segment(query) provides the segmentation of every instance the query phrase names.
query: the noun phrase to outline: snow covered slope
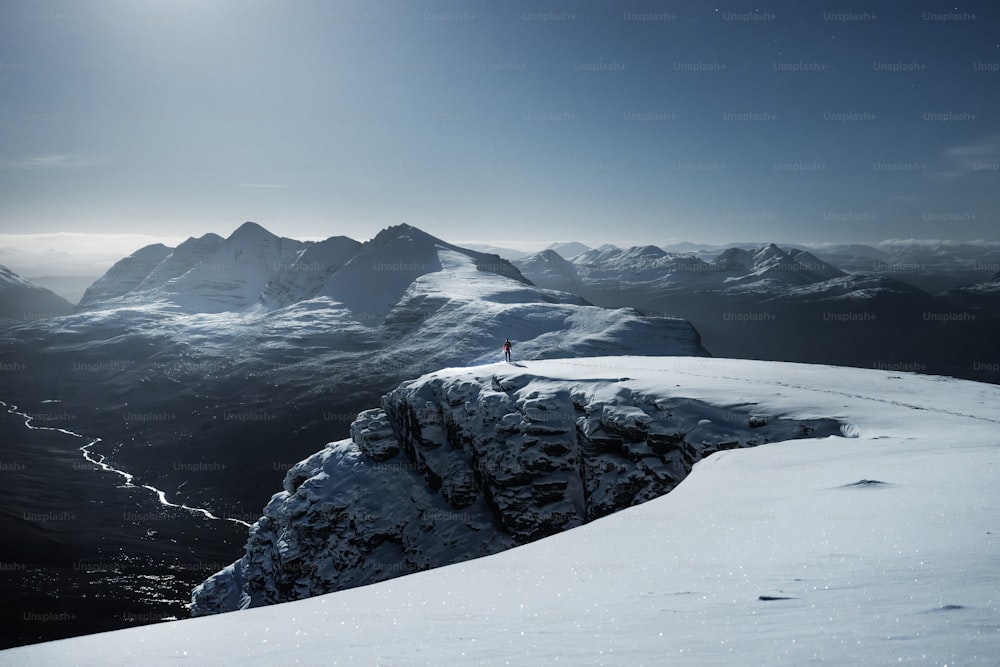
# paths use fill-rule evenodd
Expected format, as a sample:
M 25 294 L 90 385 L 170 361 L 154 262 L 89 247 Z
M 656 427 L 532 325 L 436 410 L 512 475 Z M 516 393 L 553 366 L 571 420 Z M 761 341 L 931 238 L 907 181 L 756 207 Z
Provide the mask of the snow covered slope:
M 85 307 L 124 296 L 142 284 L 164 259 L 171 255 L 172 249 L 162 244 L 153 244 L 142 248 L 117 262 L 85 291 L 79 305 Z
M 287 306 L 301 299 L 311 297 L 318 293 L 327 279 L 342 268 L 358 251 L 362 244 L 345 236 L 336 236 L 308 246 L 296 258 L 292 263 L 281 266 L 262 292 L 262 301 L 267 305 L 273 307 Z
M 364 245 L 342 268 L 331 275 L 324 283 L 317 296 L 326 296 L 346 305 L 351 311 L 364 314 L 370 318 L 379 318 L 394 308 L 403 294 L 415 281 L 423 276 L 444 271 L 458 264 L 471 265 L 488 277 L 492 274 L 516 282 L 530 284 L 511 263 L 498 257 L 458 247 L 411 226 L 403 224 L 385 229 Z M 453 259 L 449 262 L 442 260 L 441 253 L 445 253 Z
M 363 411 L 351 427 L 352 439 L 334 443 L 291 468 L 284 480 L 284 490 L 275 495 L 250 533 L 244 558 L 210 578 L 193 592 L 193 616 L 301 599 L 486 555 L 566 530 L 667 493 L 685 477 L 697 461 L 716 451 L 804 437 L 817 438 L 842 433 L 843 424 L 833 419 L 783 419 L 735 405 L 711 406 L 673 391 L 669 394 L 630 391 L 627 379 L 579 378 L 571 384 L 537 376 L 515 365 L 503 364 L 434 373 L 404 384 L 382 397 L 382 408 Z
M 49 290 L 35 285 L 4 266 L 0 265 L 0 319 L 7 319 L 28 322 L 62 315 L 73 311 L 72 304 Z
M 180 276 L 167 282 L 161 289 L 165 297 L 191 312 L 212 312 L 239 311 L 258 304 L 262 292 L 268 283 L 283 267 L 291 265 L 306 246 L 303 242 L 276 236 L 255 223 L 247 222 L 232 233 L 217 249 Z
M 302 242 L 276 236 L 255 223 L 247 221 L 225 239 L 213 234 L 189 239 L 174 249 L 158 244 L 143 248 L 117 263 L 89 289 L 81 302 L 81 306 L 92 307 L 111 304 L 128 305 L 165 301 L 190 312 L 212 312 L 241 311 L 258 304 L 262 292 L 272 278 L 291 266 L 308 245 Z
M 150 273 L 135 288 L 139 293 L 152 291 L 163 287 L 168 283 L 182 276 L 193 269 L 215 252 L 225 243 L 225 239 L 215 234 L 209 233 L 197 238 L 192 237 L 181 243 L 160 261 Z M 142 249 L 135 254 L 141 253 L 147 249 Z
M 531 362 L 521 371 L 538 381 L 571 387 L 582 381 L 603 383 L 609 393 L 624 389 L 644 395 L 675 396 L 792 419 L 836 418 L 850 424 L 849 437 L 798 440 L 718 453 L 700 462 L 673 493 L 554 536 L 496 555 L 299 602 L 1 651 L 0 664 L 275 664 L 537 664 L 564 661 L 568 664 L 994 664 L 1000 652 L 1000 615 L 996 583 L 1000 577 L 1000 542 L 997 538 L 1000 395 L 999 387 L 943 378 L 819 366 L 702 358 L 605 358 Z M 442 377 L 469 371 L 442 371 Z

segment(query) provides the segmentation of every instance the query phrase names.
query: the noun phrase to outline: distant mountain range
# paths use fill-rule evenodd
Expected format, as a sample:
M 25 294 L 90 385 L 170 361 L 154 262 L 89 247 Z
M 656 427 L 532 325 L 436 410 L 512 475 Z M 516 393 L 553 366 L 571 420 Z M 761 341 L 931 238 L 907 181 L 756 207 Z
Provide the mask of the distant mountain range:
M 995 251 L 986 246 L 906 246 L 893 254 L 871 247 L 855 245 L 829 249 L 823 255 L 798 248 L 782 248 L 772 244 L 755 248 L 731 247 L 715 254 L 668 252 L 658 246 L 605 247 L 567 258 L 550 249 L 514 262 L 537 285 L 576 293 L 593 303 L 607 307 L 633 307 L 648 313 L 668 314 L 689 320 L 699 332 L 706 347 L 714 356 L 807 362 L 916 371 L 998 382 L 997 361 L 1000 357 L 1000 295 L 996 281 Z M 847 271 L 827 259 L 841 257 L 852 268 L 867 267 L 865 271 Z M 973 279 L 969 282 L 946 289 L 959 276 Z M 917 286 L 922 283 L 942 288 L 931 293 Z M 965 272 L 949 272 L 960 264 Z
M 679 243 L 672 252 L 654 245 L 619 248 L 608 244 L 594 249 L 578 242 L 556 243 L 539 253 L 508 261 L 496 254 L 458 247 L 406 225 L 389 228 L 364 244 L 340 235 L 315 244 L 279 237 L 253 223 L 246 223 L 226 238 L 211 234 L 189 239 L 175 248 L 150 244 L 118 262 L 87 289 L 79 305 L 83 312 L 142 307 L 164 315 L 241 313 L 250 318 L 274 319 L 276 311 L 287 308 L 292 319 L 305 309 L 337 321 L 330 324 L 352 350 L 394 348 L 407 328 L 396 326 L 403 302 L 413 303 L 406 293 L 440 289 L 454 301 L 458 274 L 441 258 L 448 254 L 477 267 L 477 277 L 502 276 L 521 285 L 519 299 L 552 299 L 611 308 L 635 308 L 645 313 L 680 317 L 693 323 L 712 355 L 907 369 L 995 382 L 1000 380 L 995 370 L 998 299 L 994 274 L 1000 273 L 1000 249 L 990 244 L 904 241 L 805 248 L 775 245 L 714 247 Z M 66 304 L 26 290 L 23 280 L 0 291 L 12 320 L 37 319 L 71 312 Z M 518 342 L 518 351 L 530 356 L 549 354 L 531 335 Z M 521 337 L 525 326 L 510 324 L 493 335 Z M 430 275 L 457 279 L 434 287 Z M 470 293 L 467 304 L 480 299 Z

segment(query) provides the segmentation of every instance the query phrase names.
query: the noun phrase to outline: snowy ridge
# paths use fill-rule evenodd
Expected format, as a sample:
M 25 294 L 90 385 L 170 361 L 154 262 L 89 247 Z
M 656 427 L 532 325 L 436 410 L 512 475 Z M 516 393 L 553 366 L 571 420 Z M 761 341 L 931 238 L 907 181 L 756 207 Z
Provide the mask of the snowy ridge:
M 710 405 L 742 405 L 756 413 L 794 419 L 833 417 L 851 425 L 854 436 L 799 440 L 718 453 L 702 461 L 673 493 L 574 529 L 497 555 L 298 602 L 2 651 L 0 664 L 176 664 L 179 660 L 204 665 L 273 664 L 275 660 L 343 664 L 569 663 L 576 664 L 872 664 L 909 663 L 989 665 L 1000 652 L 1000 618 L 995 583 L 1000 575 L 1000 541 L 996 539 L 999 387 L 965 381 L 858 369 L 721 359 L 607 358 L 532 362 L 523 370 L 537 379 L 569 386 L 588 379 L 646 394 L 677 392 Z
M 162 261 L 171 255 L 172 250 L 163 244 L 154 244 L 142 248 L 125 258 L 117 262 L 85 291 L 79 305 L 85 307 L 98 303 L 122 297 L 138 287 L 154 272 Z
M 216 234 L 207 234 L 197 238 L 189 238 L 174 249 L 160 261 L 157 265 L 135 288 L 139 292 L 155 290 L 162 287 L 190 271 L 222 246 L 225 240 Z

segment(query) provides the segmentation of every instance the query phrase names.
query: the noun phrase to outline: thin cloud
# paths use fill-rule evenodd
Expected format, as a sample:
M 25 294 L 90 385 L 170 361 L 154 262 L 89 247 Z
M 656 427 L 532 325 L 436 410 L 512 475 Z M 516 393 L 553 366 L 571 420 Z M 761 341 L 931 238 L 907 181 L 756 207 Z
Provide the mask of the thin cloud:
M 275 183 L 248 183 L 242 182 L 237 184 L 240 187 L 252 189 L 290 189 L 293 187 L 287 184 Z
M 24 170 L 71 170 L 87 168 L 103 164 L 105 160 L 97 156 L 85 154 L 47 154 L 26 157 L 13 160 L 0 160 L 0 168 Z
M 982 239 L 965 241 L 961 240 L 938 239 L 924 238 L 926 239 L 910 238 L 906 239 L 894 238 L 867 244 L 882 248 L 896 248 L 900 246 L 918 246 L 927 248 L 948 247 L 956 247 L 970 245 L 979 245 L 985 247 L 995 247 L 1000 246 L 1000 242 Z
M 947 178 L 955 178 L 969 174 L 1000 173 L 1000 133 L 995 133 L 978 138 L 970 143 L 951 147 L 945 150 L 945 154 L 950 166 L 937 174 Z
M 184 236 L 157 236 L 146 234 L 117 233 L 61 232 L 43 232 L 41 233 L 0 233 L 0 248 L 11 249 L 27 253 L 64 252 L 72 254 L 90 253 L 107 254 L 129 254 L 138 248 L 155 243 L 164 243 L 171 246 L 175 246 L 184 240 Z

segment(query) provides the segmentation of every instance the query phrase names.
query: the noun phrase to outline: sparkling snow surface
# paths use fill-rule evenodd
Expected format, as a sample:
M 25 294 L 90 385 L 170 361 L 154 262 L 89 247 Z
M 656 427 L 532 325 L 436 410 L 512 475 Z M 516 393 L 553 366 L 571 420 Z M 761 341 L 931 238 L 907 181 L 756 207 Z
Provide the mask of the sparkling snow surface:
M 749 405 L 763 414 L 790 417 L 837 417 L 848 423 L 844 437 L 792 441 L 710 455 L 669 495 L 558 535 L 490 557 L 293 603 L 0 651 L 0 664 L 171 665 L 276 664 L 695 664 L 996 664 L 1000 653 L 1000 492 L 1000 387 L 938 377 L 797 364 L 703 358 L 608 357 L 524 362 L 522 370 L 546 382 L 594 378 L 661 396 L 680 395 L 719 405 Z

